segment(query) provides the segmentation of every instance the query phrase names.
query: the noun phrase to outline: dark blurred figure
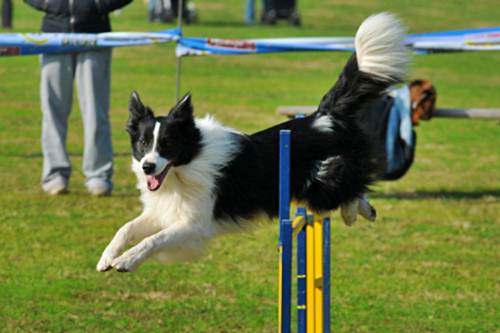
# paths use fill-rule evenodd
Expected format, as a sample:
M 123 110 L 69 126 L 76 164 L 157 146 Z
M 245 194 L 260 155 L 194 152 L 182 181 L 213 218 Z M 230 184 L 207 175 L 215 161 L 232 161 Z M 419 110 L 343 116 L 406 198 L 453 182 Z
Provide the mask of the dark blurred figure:
M 263 8 L 261 18 L 261 23 L 263 24 L 272 25 L 276 24 L 278 19 L 283 19 L 287 20 L 290 25 L 297 26 L 301 26 L 301 20 L 296 8 L 296 0 L 263 0 Z
M 12 28 L 12 24 L 13 8 L 12 0 L 3 0 L 2 5 L 2 28 Z
M 393 89 L 382 95 L 375 101 L 366 107 L 366 112 L 360 112 L 361 123 L 365 130 L 373 136 L 373 140 L 378 142 L 380 161 L 380 169 L 379 180 L 397 180 L 404 176 L 410 168 L 414 161 L 417 140 L 417 136 L 414 127 L 419 125 L 420 120 L 430 120 L 434 112 L 437 98 L 437 91 L 429 80 L 417 79 L 397 89 Z
M 163 23 L 169 23 L 173 22 L 178 15 L 179 4 L 180 0 L 148 0 L 148 18 L 151 22 L 155 21 L 159 21 Z M 183 21 L 187 24 L 193 23 L 197 21 L 197 14 L 192 1 L 184 0 L 182 3 L 182 17 Z

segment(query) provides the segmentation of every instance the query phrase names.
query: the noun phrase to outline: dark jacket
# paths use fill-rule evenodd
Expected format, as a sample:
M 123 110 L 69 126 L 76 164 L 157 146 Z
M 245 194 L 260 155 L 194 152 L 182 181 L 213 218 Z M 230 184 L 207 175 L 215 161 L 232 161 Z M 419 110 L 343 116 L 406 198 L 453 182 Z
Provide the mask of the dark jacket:
M 414 160 L 416 144 L 416 133 L 412 130 L 413 138 L 413 146 L 408 146 L 399 136 L 395 142 L 394 153 L 399 155 L 398 158 L 399 163 L 394 170 L 387 170 L 387 161 L 388 157 L 386 153 L 386 141 L 389 116 L 393 103 L 393 98 L 385 93 L 375 101 L 365 107 L 363 111 L 359 113 L 361 125 L 364 129 L 371 137 L 372 141 L 376 143 L 377 155 L 381 157 L 378 161 L 379 165 L 379 173 L 378 178 L 381 180 L 396 180 L 404 176 L 411 166 Z
M 110 21 L 108 15 L 112 11 L 121 8 L 133 0 L 23 0 L 28 4 L 39 10 L 46 12 L 42 22 L 42 32 L 70 32 L 93 33 L 107 32 L 111 31 Z

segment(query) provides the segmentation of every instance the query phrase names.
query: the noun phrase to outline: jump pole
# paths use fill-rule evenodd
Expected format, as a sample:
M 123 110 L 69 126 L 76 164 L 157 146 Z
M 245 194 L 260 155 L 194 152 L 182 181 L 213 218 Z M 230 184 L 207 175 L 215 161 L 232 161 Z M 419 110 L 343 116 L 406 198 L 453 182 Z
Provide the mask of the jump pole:
M 176 55 L 176 101 L 177 103 L 180 99 L 181 77 L 181 55 Z M 180 37 L 182 37 L 182 18 L 183 0 L 179 0 L 178 3 L 178 9 L 177 20 L 178 18 L 177 26 L 179 30 Z
M 297 235 L 297 332 L 302 333 L 307 332 L 307 279 L 307 241 L 305 228 L 301 228 Z M 304 218 L 307 224 L 307 212 L 305 208 L 299 206 L 296 215 Z
M 291 134 L 290 130 L 281 130 L 280 135 L 279 189 L 279 210 L 280 228 L 278 248 L 279 256 L 279 333 L 291 333 L 291 301 L 292 289 L 291 285 L 292 273 L 292 253 L 293 239 L 297 238 L 297 333 L 330 333 L 330 219 L 326 217 L 315 216 L 302 207 L 297 208 L 296 217 L 292 220 L 290 216 L 290 181 L 291 167 L 290 162 Z
M 290 142 L 291 133 L 290 130 L 282 130 L 280 133 L 280 154 L 279 177 L 279 214 L 280 228 L 278 248 L 279 256 L 279 333 L 290 333 L 291 313 L 291 289 L 292 267 L 291 263 L 292 257 L 292 231 L 290 217 Z
M 437 108 L 432 116 L 436 118 L 455 118 L 478 119 L 487 119 L 500 120 L 500 108 Z M 278 114 L 286 116 L 290 118 L 294 118 L 298 115 L 304 116 L 312 113 L 317 110 L 317 106 L 280 106 L 275 110 Z

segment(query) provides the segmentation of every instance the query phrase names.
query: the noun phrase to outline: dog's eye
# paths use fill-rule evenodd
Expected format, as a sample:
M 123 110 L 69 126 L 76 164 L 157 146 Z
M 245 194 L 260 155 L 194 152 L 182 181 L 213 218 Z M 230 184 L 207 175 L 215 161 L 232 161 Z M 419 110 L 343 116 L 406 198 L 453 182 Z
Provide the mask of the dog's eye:
M 146 142 L 144 138 L 140 138 L 142 139 L 139 139 L 139 144 L 143 146 L 147 145 L 146 144 Z

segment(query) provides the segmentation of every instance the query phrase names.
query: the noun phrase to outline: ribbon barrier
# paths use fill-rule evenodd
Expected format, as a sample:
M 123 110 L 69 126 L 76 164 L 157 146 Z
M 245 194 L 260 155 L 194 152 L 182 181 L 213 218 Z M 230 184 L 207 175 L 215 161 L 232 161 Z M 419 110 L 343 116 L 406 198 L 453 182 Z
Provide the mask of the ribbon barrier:
M 407 35 L 406 44 L 416 52 L 425 54 L 429 53 L 448 52 L 479 51 L 500 51 L 500 27 L 494 27 L 492 28 L 486 28 L 437 32 Z
M 177 57 L 197 55 L 232 55 L 289 52 L 306 51 L 345 51 L 352 52 L 354 48 L 354 37 L 341 37 L 323 38 L 319 37 L 301 38 L 242 39 L 193 38 L 183 36 L 178 42 L 176 51 Z M 408 34 L 405 40 L 405 44 L 418 54 L 425 54 L 443 52 L 486 51 L 500 51 L 500 27 L 493 28 L 485 28 L 416 34 Z
M 354 49 L 354 38 L 350 37 L 340 37 L 324 38 L 320 37 L 302 38 L 282 38 L 260 39 L 228 39 L 206 38 L 197 38 L 183 37 L 178 42 L 176 52 L 177 56 L 204 55 L 216 54 L 221 55 L 256 54 L 265 53 L 289 52 L 308 51 L 347 51 L 352 52 Z
M 47 53 L 75 52 L 98 48 L 102 48 L 145 45 L 177 41 L 176 57 L 199 55 L 233 55 L 287 52 L 316 51 L 345 51 L 352 52 L 354 48 L 354 37 L 312 37 L 290 38 L 250 39 L 227 39 L 192 37 L 182 37 L 180 28 L 156 32 L 115 32 L 95 34 L 77 33 L 6 33 L 0 34 L 0 56 L 19 55 L 27 55 Z M 485 51 L 500 51 L 500 27 L 488 28 L 414 34 L 408 34 L 405 42 L 416 54 L 423 54 L 446 52 Z
M 0 56 L 29 55 L 52 53 L 77 52 L 100 48 L 106 48 L 130 46 L 146 45 L 176 41 L 180 38 L 181 32 L 179 29 L 171 29 L 158 32 L 114 32 L 94 34 L 88 33 L 6 33 L 0 34 Z

